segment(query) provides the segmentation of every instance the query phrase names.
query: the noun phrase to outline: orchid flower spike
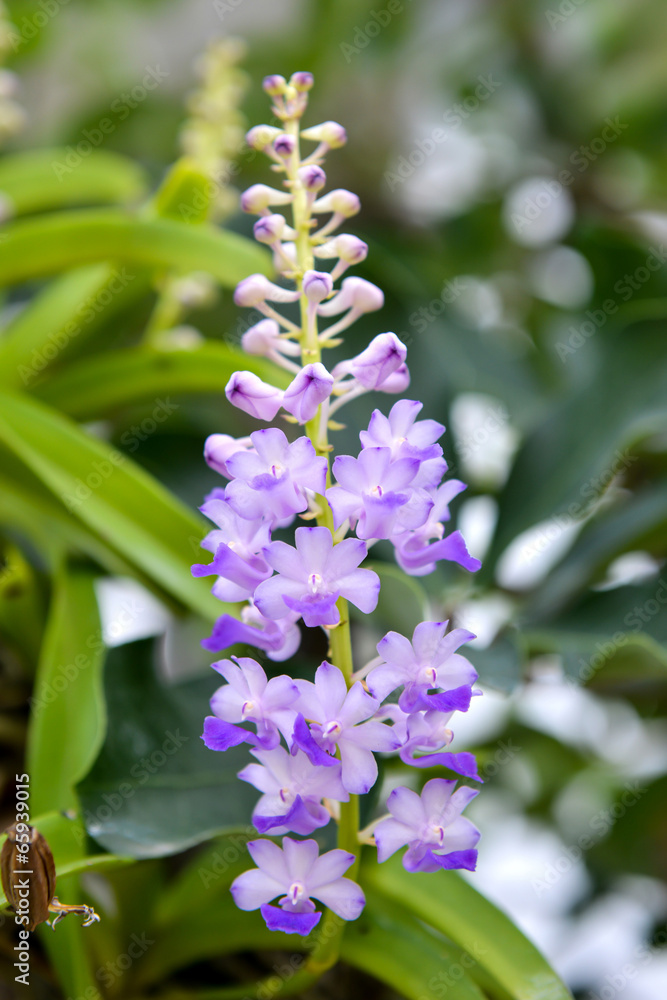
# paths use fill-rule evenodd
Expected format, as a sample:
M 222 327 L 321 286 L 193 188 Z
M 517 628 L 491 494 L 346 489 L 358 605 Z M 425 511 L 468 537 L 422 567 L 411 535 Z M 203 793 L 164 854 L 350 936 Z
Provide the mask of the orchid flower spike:
M 255 864 L 232 881 L 231 894 L 240 910 L 260 910 L 268 929 L 307 936 L 322 918 L 318 903 L 333 911 L 311 953 L 313 968 L 328 967 L 330 933 L 338 920 L 356 920 L 365 905 L 364 892 L 345 872 L 356 872 L 361 842 L 375 843 L 380 864 L 402 849 L 404 867 L 411 872 L 476 867 L 478 830 L 460 813 L 477 792 L 444 777 L 427 781 L 421 793 L 396 786 L 387 800 L 388 815 L 359 832 L 355 796 L 367 794 L 380 775 L 377 754 L 394 754 L 397 768 L 437 768 L 481 782 L 473 754 L 452 751 L 452 718 L 471 707 L 477 673 L 458 649 L 474 637 L 462 627 L 447 632 L 447 622 L 421 621 L 410 638 L 390 630 L 377 644 L 377 657 L 355 670 L 350 630 L 350 604 L 363 616 L 376 611 L 381 577 L 364 563 L 372 543 L 383 538 L 393 547 L 398 565 L 411 576 L 431 573 L 442 558 L 473 571 L 480 567 L 457 530 L 444 535 L 451 501 L 465 487 L 458 479 L 441 480 L 447 469 L 439 441 L 445 427 L 431 419 L 417 419 L 423 404 L 415 400 L 399 399 L 386 417 L 376 409 L 361 436 L 359 454 L 333 456 L 328 434 L 341 428 L 332 417 L 343 404 L 367 392 L 402 393 L 410 383 L 406 346 L 393 331 L 371 335 L 370 344 L 328 369 L 322 362 L 322 349 L 339 346 L 349 325 L 384 306 L 384 293 L 375 283 L 344 273 L 367 258 L 369 246 L 351 232 L 332 233 L 361 210 L 357 195 L 343 188 L 327 192 L 324 155 L 346 143 L 345 128 L 332 120 L 301 129 L 314 77 L 301 70 L 288 78 L 274 74 L 263 80 L 278 125 L 259 125 L 247 132 L 247 144 L 268 156 L 283 185 L 254 184 L 240 197 L 243 210 L 258 217 L 252 228 L 256 241 L 271 250 L 280 284 L 257 272 L 236 286 L 234 302 L 255 312 L 241 339 L 241 349 L 291 372 L 286 390 L 255 364 L 232 374 L 224 393 L 231 404 L 257 420 L 287 422 L 290 436 L 276 426 L 252 431 L 248 438 L 212 433 L 205 442 L 205 462 L 228 482 L 211 490 L 200 510 L 214 523 L 200 544 L 211 560 L 192 566 L 194 577 L 212 577 L 212 593 L 226 604 L 202 647 L 217 655 L 240 643 L 254 647 L 270 661 L 285 664 L 285 673 L 271 676 L 251 657 L 222 659 L 212 665 L 223 681 L 213 695 L 201 738 L 212 751 L 246 750 L 253 756 L 237 775 L 260 792 L 251 819 L 260 834 L 284 835 L 281 847 L 269 840 L 252 840 L 247 847 Z M 308 651 L 300 658 L 297 680 L 288 661 L 299 649 L 304 629 L 324 629 L 328 658 L 308 674 Z M 316 840 L 294 840 L 331 825 L 338 822 L 338 847 L 320 855 Z M 317 145 L 303 157 L 305 140 Z M 276 303 L 296 318 L 281 316 Z

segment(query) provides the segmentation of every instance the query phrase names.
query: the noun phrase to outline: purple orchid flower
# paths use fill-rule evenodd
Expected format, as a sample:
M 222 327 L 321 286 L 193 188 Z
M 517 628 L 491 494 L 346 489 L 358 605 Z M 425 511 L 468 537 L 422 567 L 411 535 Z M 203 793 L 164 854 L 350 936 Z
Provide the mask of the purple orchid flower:
M 454 561 L 473 573 L 481 567 L 481 562 L 469 554 L 464 540 L 460 532 L 456 531 L 444 538 L 444 522 L 450 519 L 449 504 L 454 497 L 467 488 L 465 484 L 454 479 L 443 484 L 432 493 L 433 506 L 426 521 L 421 526 L 393 537 L 396 560 L 403 570 L 410 575 L 420 576 L 429 574 L 435 570 L 437 561 L 441 560 Z
M 298 747 L 304 750 L 314 764 L 329 766 L 336 763 L 332 756 L 338 747 L 342 768 L 342 782 L 347 791 L 354 794 L 366 794 L 377 780 L 378 768 L 373 751 L 391 752 L 400 746 L 400 741 L 388 726 L 372 718 L 380 704 L 365 692 L 361 683 L 357 682 L 348 690 L 343 674 L 339 669 L 325 661 L 317 669 L 314 683 L 301 680 L 295 681 L 301 694 L 296 707 L 299 712 L 294 729 L 293 753 Z M 305 722 L 306 718 L 310 723 L 310 730 Z
M 307 835 L 327 824 L 331 818 L 330 812 L 321 804 L 323 798 L 341 802 L 349 802 L 349 795 L 341 783 L 341 767 L 338 761 L 334 767 L 323 768 L 313 765 L 307 755 L 300 750 L 293 756 L 280 746 L 272 750 L 250 750 L 260 764 L 250 764 L 239 773 L 238 777 L 251 784 L 263 793 L 254 810 L 252 820 L 259 833 L 264 834 L 270 831 L 274 836 L 292 832 L 302 835 Z
M 253 432 L 251 439 L 256 452 L 238 452 L 227 459 L 226 466 L 234 478 L 225 491 L 230 506 L 241 516 L 252 520 L 268 515 L 276 522 L 308 509 L 308 492 L 324 493 L 328 463 L 324 457 L 317 456 L 311 441 L 304 436 L 289 444 L 284 433 L 276 427 Z
M 296 622 L 299 616 L 293 613 L 280 620 L 265 619 L 254 605 L 250 604 L 241 609 L 241 621 L 229 614 L 222 615 L 215 623 L 211 636 L 201 641 L 202 648 L 214 653 L 218 653 L 238 643 L 246 643 L 264 651 L 269 659 L 279 662 L 289 659 L 299 648 L 301 641 L 301 632 Z
M 410 766 L 421 768 L 443 766 L 465 777 L 482 783 L 482 779 L 477 772 L 477 763 L 473 754 L 465 751 L 456 753 L 447 751 L 442 752 L 452 741 L 454 735 L 448 724 L 454 712 L 440 712 L 436 711 L 420 712 L 406 715 L 397 704 L 389 703 L 382 706 L 376 714 L 375 718 L 380 721 L 391 721 L 393 725 L 392 731 L 401 742 L 399 753 L 401 760 Z
M 222 675 L 228 683 L 217 690 L 213 696 L 210 703 L 215 716 L 226 723 L 235 725 L 246 721 L 255 724 L 257 731 L 256 744 L 264 749 L 272 749 L 278 745 L 281 732 L 287 741 L 291 739 L 296 712 L 293 706 L 300 694 L 293 680 L 285 674 L 268 680 L 262 667 L 250 657 L 234 657 L 235 662 L 223 660 L 213 664 L 214 669 Z M 246 738 L 240 736 L 238 742 L 242 742 Z M 222 728 L 218 727 L 217 732 L 222 732 Z
M 367 682 L 370 693 L 381 701 L 400 686 L 404 689 L 399 698 L 399 707 L 407 714 L 422 710 L 453 711 L 468 711 L 472 694 L 471 688 L 478 676 L 470 662 L 454 651 L 474 637 L 474 634 L 464 629 L 455 629 L 445 635 L 448 622 L 422 622 L 414 629 L 412 642 L 398 633 L 391 631 L 378 643 L 377 650 L 383 662 L 369 672 Z M 434 688 L 442 689 L 443 694 L 428 694 Z
M 481 835 L 471 821 L 461 816 L 462 811 L 479 792 L 464 785 L 454 792 L 456 780 L 432 779 L 425 784 L 421 796 L 408 788 L 400 787 L 393 790 L 386 802 L 392 817 L 381 820 L 374 829 L 379 863 L 384 862 L 402 847 L 407 845 L 408 849 L 403 857 L 403 867 L 410 872 L 431 872 L 443 869 L 465 868 L 472 871 L 476 868 L 477 852 L 475 848 Z
M 437 486 L 448 467 L 442 456 L 442 448 L 436 443 L 445 431 L 445 427 L 436 421 L 428 420 L 417 421 L 416 419 L 423 406 L 421 402 L 409 400 L 399 400 L 392 408 L 388 416 L 383 415 L 379 410 L 374 410 L 367 431 L 361 431 L 359 435 L 363 449 L 378 447 L 389 447 L 393 461 L 403 458 L 418 459 L 419 467 L 412 484 L 416 487 L 431 488 Z
M 419 459 L 403 458 L 393 461 L 390 448 L 375 447 L 362 450 L 358 457 L 340 456 L 335 459 L 333 469 L 338 485 L 328 489 L 325 494 L 334 514 L 334 523 L 337 528 L 348 519 L 355 524 L 359 539 L 388 538 L 407 529 L 416 528 L 426 522 L 434 502 L 425 490 L 415 488 L 411 485 L 419 469 Z
M 273 542 L 264 549 L 263 556 L 278 574 L 260 584 L 255 592 L 255 603 L 262 615 L 270 619 L 282 619 L 291 611 L 299 613 L 308 627 L 339 624 L 340 618 L 336 603 L 339 597 L 344 597 L 366 614 L 372 612 L 377 605 L 380 586 L 379 578 L 373 571 L 357 568 L 366 554 L 366 545 L 360 540 L 346 539 L 334 546 L 331 532 L 325 527 L 298 527 L 295 532 L 296 549 L 281 541 Z
M 356 920 L 361 913 L 365 904 L 364 892 L 354 881 L 341 877 L 354 862 L 354 855 L 341 849 L 336 849 L 319 856 L 317 843 L 313 840 L 296 841 L 284 836 L 282 849 L 266 839 L 248 842 L 248 849 L 257 866 L 235 878 L 230 890 L 237 906 L 246 911 L 260 909 L 269 929 L 307 936 L 320 920 L 322 914 L 316 911 L 311 897 L 317 899 L 344 920 Z M 278 907 L 269 905 L 279 894 L 283 894 Z
M 217 524 L 218 528 L 208 533 L 200 544 L 204 548 L 214 553 L 214 560 L 209 564 L 196 564 L 192 566 L 192 574 L 196 577 L 216 574 L 219 578 L 213 588 L 214 595 L 223 601 L 236 602 L 250 598 L 258 584 L 271 575 L 272 570 L 259 554 L 270 541 L 270 523 L 259 519 L 250 520 L 239 516 L 227 500 L 214 498 L 205 502 L 199 510 Z
M 477 764 L 474 755 L 468 752 L 442 752 L 444 748 L 450 744 L 453 738 L 453 733 L 447 726 L 453 712 L 428 711 L 423 713 L 415 713 L 407 717 L 406 728 L 406 738 L 399 754 L 404 763 L 415 767 L 424 768 L 443 766 L 461 775 L 482 782 L 481 778 L 477 772 Z

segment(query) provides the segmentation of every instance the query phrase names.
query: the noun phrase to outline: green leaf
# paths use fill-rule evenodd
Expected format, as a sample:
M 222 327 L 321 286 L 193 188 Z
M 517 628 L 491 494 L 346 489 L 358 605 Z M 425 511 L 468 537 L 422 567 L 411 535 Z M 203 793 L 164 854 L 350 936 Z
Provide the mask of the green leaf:
M 156 214 L 163 218 L 170 218 L 190 224 L 198 224 L 207 220 L 212 202 L 211 197 L 212 184 L 210 178 L 199 169 L 196 162 L 186 157 L 182 157 L 173 166 L 162 183 L 153 200 L 152 207 Z
M 219 899 L 228 895 L 230 885 L 237 876 L 253 865 L 246 847 L 248 840 L 254 838 L 253 828 L 240 829 L 214 839 L 202 846 L 170 882 L 161 894 L 154 916 L 156 925 L 165 926 L 176 923 L 187 924 L 190 916 L 217 905 Z
M 207 225 L 190 226 L 168 219 L 138 217 L 113 209 L 57 213 L 18 221 L 6 226 L 0 248 L 0 279 L 4 286 L 35 279 L 93 262 L 116 260 L 160 270 L 166 268 L 182 273 L 207 271 L 225 287 L 233 287 L 251 272 L 271 273 L 271 262 L 268 253 L 242 236 Z
M 248 761 L 247 749 L 242 746 L 219 754 L 206 748 L 200 738 L 205 716 L 211 713 L 208 702 L 218 685 L 216 673 L 209 678 L 175 685 L 161 684 L 154 670 L 152 641 L 143 641 L 110 650 L 105 670 L 105 694 L 109 719 L 106 741 L 96 762 L 78 789 L 89 833 L 110 852 L 140 857 L 157 857 L 178 852 L 228 830 L 247 827 L 257 796 L 255 789 L 237 780 L 237 773 Z
M 664 612 L 667 601 L 667 582 L 663 578 L 638 585 L 623 586 L 600 592 L 589 592 L 579 604 L 550 623 L 525 622 L 525 639 L 534 650 L 553 650 L 561 654 L 567 675 L 580 683 L 589 685 L 601 694 L 626 697 L 650 710 L 667 703 L 667 617 Z
M 55 568 L 66 549 L 75 554 L 85 554 L 105 567 L 109 572 L 121 575 L 132 575 L 133 567 L 111 549 L 100 539 L 79 522 L 73 519 L 67 511 L 29 470 L 24 468 L 25 475 L 19 478 L 14 475 L 0 475 L 0 520 L 30 541 L 44 559 Z M 2 453 L 3 464 L 15 457 L 10 453 Z
M 232 374 L 239 369 L 251 370 L 265 380 L 282 387 L 288 384 L 289 376 L 271 363 L 244 354 L 240 351 L 216 341 L 206 341 L 191 350 L 159 350 L 144 346 L 116 351 L 70 364 L 39 384 L 34 391 L 44 400 L 78 420 L 88 420 L 111 412 L 125 405 L 154 400 L 161 395 L 192 393 L 222 393 Z
M 0 341 L 0 380 L 6 387 L 31 387 L 54 362 L 61 362 L 70 350 L 77 347 L 98 330 L 103 321 L 108 321 L 148 291 L 148 280 L 144 274 L 138 274 L 126 268 L 100 263 L 77 269 L 58 277 L 39 292 L 9 324 Z
M 456 961 L 455 953 L 444 941 L 414 919 L 404 899 L 393 901 L 383 893 L 367 892 L 367 905 L 361 917 L 346 928 L 341 947 L 341 959 L 385 983 L 409 1000 L 421 1000 L 425 997 L 443 995 L 445 990 L 450 1000 L 484 1000 L 484 995 L 467 972 L 463 964 Z
M 45 614 L 45 604 L 42 583 L 35 570 L 17 546 L 9 542 L 4 543 L 0 540 L 0 633 L 3 639 L 17 654 L 29 674 L 34 674 L 43 633 Z
M 552 620 L 588 585 L 599 580 L 609 563 L 624 552 L 640 549 L 649 549 L 659 558 L 667 548 L 667 482 L 663 481 L 646 486 L 633 494 L 620 496 L 614 504 L 602 510 L 584 526 L 574 546 L 554 568 L 531 596 L 524 614 L 528 621 Z
M 147 194 L 148 178 L 146 172 L 132 160 L 111 151 L 93 150 L 75 166 L 70 165 L 71 153 L 65 148 L 54 148 L 12 154 L 4 157 L 0 163 L 0 195 L 9 199 L 14 214 L 19 215 L 71 206 L 103 204 L 132 204 Z
M 583 518 L 604 491 L 613 474 L 632 467 L 633 457 L 628 449 L 635 439 L 664 425 L 667 418 L 667 367 L 655 363 L 664 348 L 664 324 L 646 322 L 616 333 L 606 344 L 606 357 L 590 379 L 576 388 L 565 400 L 549 407 L 543 422 L 527 438 L 518 453 L 508 481 L 499 499 L 499 515 L 493 542 L 480 573 L 488 578 L 499 555 L 517 535 L 542 521 L 559 515 L 573 521 Z
M 39 662 L 32 704 L 26 763 L 31 779 L 31 808 L 39 813 L 54 810 L 76 809 L 78 805 L 73 786 L 88 772 L 104 739 L 106 720 L 101 677 L 104 652 L 100 619 L 94 587 L 95 575 L 90 568 L 64 564 L 54 581 L 52 600 Z
M 475 960 L 516 1000 L 534 1000 L 537 995 L 543 1000 L 571 1000 L 571 994 L 535 947 L 512 923 L 508 917 L 482 896 L 457 873 L 444 871 L 427 874 L 406 872 L 398 855 L 381 865 L 369 858 L 362 868 L 362 885 L 368 885 L 453 941 Z
M 516 629 L 508 628 L 505 632 L 497 637 L 490 646 L 484 648 L 466 647 L 466 656 L 473 664 L 480 676 L 480 681 L 502 691 L 509 692 L 515 689 L 522 679 L 524 662 L 525 658 L 519 639 L 519 635 Z
M 380 578 L 381 586 L 377 609 L 374 613 L 374 620 L 381 624 L 383 628 L 397 631 L 410 637 L 416 625 L 428 618 L 428 601 L 426 593 L 419 582 L 413 577 L 407 575 L 398 567 L 390 564 L 378 562 L 364 563 L 367 568 L 374 570 Z M 351 607 L 351 614 L 354 619 L 363 620 L 364 616 Z
M 0 438 L 71 511 L 73 518 L 77 518 L 102 538 L 108 545 L 179 601 L 198 613 L 214 619 L 226 608 L 212 596 L 205 580 L 191 578 L 189 568 L 205 529 L 203 521 L 126 456 L 80 430 L 75 424 L 42 404 L 23 396 L 0 392 Z

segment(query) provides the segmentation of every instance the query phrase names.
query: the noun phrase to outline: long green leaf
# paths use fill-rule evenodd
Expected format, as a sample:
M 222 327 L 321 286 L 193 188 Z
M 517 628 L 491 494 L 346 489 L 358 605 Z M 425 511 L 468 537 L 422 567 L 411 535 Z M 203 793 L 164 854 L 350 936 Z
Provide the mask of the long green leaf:
M 537 949 L 512 923 L 507 916 L 486 899 L 455 872 L 443 872 L 428 874 L 406 873 L 399 856 L 395 857 L 381 865 L 369 858 L 362 869 L 362 885 L 370 886 L 446 936 L 473 958 L 516 1000 L 564 1000 L 571 1000 L 571 994 Z
M 114 209 L 56 213 L 17 221 L 6 226 L 0 248 L 0 283 L 8 285 L 47 276 L 75 267 L 96 262 L 116 260 L 157 269 L 168 268 L 183 273 L 198 271 L 208 272 L 225 287 L 232 287 L 251 272 L 271 273 L 270 257 L 264 250 L 239 235 L 206 225 L 190 226 L 169 219 L 143 218 Z
M 90 568 L 64 564 L 54 581 L 52 602 L 40 656 L 33 698 L 26 760 L 31 779 L 31 806 L 38 812 L 75 809 L 78 803 L 73 787 L 89 770 L 103 742 L 106 728 L 106 716 L 102 688 L 102 666 L 104 658 L 101 624 L 94 587 L 95 575 Z
M 107 544 L 178 600 L 198 613 L 215 619 L 225 608 L 211 595 L 207 584 L 190 576 L 189 567 L 204 531 L 203 521 L 127 457 L 79 429 L 75 424 L 44 405 L 22 395 L 0 392 L 0 438 L 71 511 L 73 517 L 94 530 Z
M 0 163 L 0 194 L 8 199 L 15 215 L 61 208 L 74 205 L 117 204 L 132 204 L 146 194 L 148 186 L 148 175 L 137 163 L 117 153 L 101 150 L 93 150 L 83 157 L 70 147 L 48 149 L 17 153 L 4 157 Z
M 466 970 L 471 968 L 459 961 L 450 946 L 416 921 L 402 899 L 393 904 L 387 897 L 378 893 L 368 892 L 366 907 L 361 917 L 346 928 L 341 947 L 341 959 L 387 984 L 409 1000 L 421 1000 L 425 997 L 446 995 L 453 1000 L 484 1000 L 484 995 Z M 471 955 L 471 965 L 475 964 L 475 957 Z
M 499 515 L 493 542 L 479 577 L 488 580 L 499 555 L 517 535 L 544 520 L 558 516 L 574 524 L 586 515 L 615 474 L 632 468 L 633 456 L 627 449 L 638 437 L 664 426 L 667 419 L 667 367 L 656 363 L 664 349 L 664 323 L 646 321 L 609 335 L 604 361 L 562 401 L 553 403 L 541 424 L 528 436 L 517 454 L 510 476 L 499 498 Z
M 155 642 L 143 640 L 109 650 L 105 672 L 105 696 L 110 720 L 105 742 L 95 764 L 77 788 L 89 833 L 106 849 L 113 853 L 146 858 L 175 854 L 219 834 L 248 825 L 257 793 L 237 780 L 237 773 L 247 760 L 247 751 L 237 747 L 220 754 L 207 749 L 200 737 L 211 697 L 217 686 L 215 675 L 179 684 L 165 684 L 155 670 Z M 243 841 L 234 854 L 243 853 Z
M 35 390 L 42 399 L 78 420 L 88 420 L 109 413 L 121 406 L 154 399 L 159 395 L 194 393 L 222 393 L 233 372 L 239 369 L 251 370 L 264 379 L 282 387 L 288 385 L 289 375 L 262 359 L 254 358 L 219 342 L 207 341 L 191 350 L 163 351 L 144 346 L 106 353 L 101 356 L 74 362 L 39 384 Z
M 80 522 L 74 519 L 39 480 L 31 475 L 29 470 L 25 469 L 25 478 L 19 478 L 13 475 L 0 475 L 0 520 L 26 538 L 55 569 L 65 550 L 76 555 L 85 555 L 96 561 L 111 573 L 119 575 L 132 575 L 133 567 Z
M 94 333 L 101 325 L 135 302 L 148 291 L 149 283 L 145 272 L 138 273 L 124 266 L 99 263 L 76 269 L 57 278 L 40 291 L 10 323 L 0 340 L 0 382 L 7 387 L 31 388 L 45 370 L 55 362 L 61 363 L 64 357 Z

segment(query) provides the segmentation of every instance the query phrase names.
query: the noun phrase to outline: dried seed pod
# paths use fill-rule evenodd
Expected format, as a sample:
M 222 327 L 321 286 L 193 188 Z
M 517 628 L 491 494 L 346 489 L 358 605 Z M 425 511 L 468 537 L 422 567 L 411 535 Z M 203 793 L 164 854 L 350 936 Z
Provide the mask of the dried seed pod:
M 7 839 L 0 853 L 0 869 L 3 889 L 9 904 L 15 912 L 19 921 L 26 930 L 32 931 L 40 924 L 48 921 L 49 912 L 57 914 L 49 926 L 53 927 L 69 913 L 76 913 L 85 916 L 83 927 L 99 920 L 99 916 L 87 904 L 71 905 L 61 904 L 54 895 L 56 883 L 55 866 L 52 853 L 46 840 L 37 829 L 24 822 L 18 822 L 6 829 Z

